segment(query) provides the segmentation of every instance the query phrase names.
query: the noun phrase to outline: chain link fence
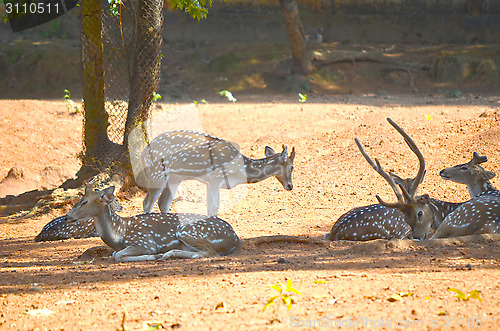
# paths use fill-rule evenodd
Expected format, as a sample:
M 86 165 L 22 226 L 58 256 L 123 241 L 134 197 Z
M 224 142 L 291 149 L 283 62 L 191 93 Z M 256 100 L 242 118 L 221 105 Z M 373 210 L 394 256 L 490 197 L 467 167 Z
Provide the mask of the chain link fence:
M 151 111 L 158 86 L 160 73 L 163 15 L 162 0 L 130 0 L 113 5 L 114 1 L 102 0 L 87 0 L 81 6 L 91 6 L 94 1 L 93 7 L 82 10 L 82 64 L 84 93 L 84 131 L 83 164 L 92 170 L 100 172 L 110 169 L 114 170 L 127 165 L 129 161 L 127 153 L 127 138 L 132 129 L 151 117 Z M 144 128 L 144 138 L 147 142 L 147 128 Z M 96 75 L 88 74 L 89 68 Z M 100 13 L 92 12 L 98 8 Z

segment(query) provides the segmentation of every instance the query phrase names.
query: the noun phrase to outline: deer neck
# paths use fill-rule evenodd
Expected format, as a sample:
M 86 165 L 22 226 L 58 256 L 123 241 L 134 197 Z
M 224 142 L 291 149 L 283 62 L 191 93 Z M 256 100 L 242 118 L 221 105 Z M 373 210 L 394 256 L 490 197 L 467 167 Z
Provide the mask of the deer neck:
M 125 245 L 123 244 L 126 227 L 122 218 L 114 212 L 114 210 L 108 205 L 107 208 L 103 208 L 98 216 L 94 218 L 97 232 L 103 241 L 109 246 L 117 250 L 125 248 Z
M 462 203 L 457 203 L 442 201 L 437 199 L 431 198 L 429 205 L 432 211 L 433 217 L 433 223 L 432 225 L 436 230 L 439 226 L 448 215 L 449 214 L 462 205 Z
M 278 161 L 277 156 L 271 156 L 266 158 L 260 159 L 252 159 L 244 156 L 244 163 L 246 171 L 247 183 L 255 183 L 263 180 L 269 177 L 276 175 L 282 171 L 282 166 Z
M 492 183 L 488 180 L 481 180 L 468 185 L 467 186 L 470 197 L 472 198 L 476 197 L 485 192 L 494 191 L 497 189 L 491 184 Z

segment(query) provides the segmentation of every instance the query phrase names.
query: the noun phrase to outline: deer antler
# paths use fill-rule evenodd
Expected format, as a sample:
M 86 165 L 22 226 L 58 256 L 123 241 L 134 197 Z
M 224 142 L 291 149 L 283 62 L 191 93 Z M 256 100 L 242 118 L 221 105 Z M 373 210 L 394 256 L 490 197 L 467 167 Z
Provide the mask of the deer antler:
M 480 156 L 476 151 L 475 153 L 474 151 L 472 160 L 470 162 L 471 165 L 474 165 L 483 163 L 488 161 L 488 160 L 487 156 Z
M 382 200 L 379 195 L 375 195 L 379 203 L 387 207 L 395 208 L 399 208 L 404 206 L 405 202 L 403 196 L 395 183 L 393 178 L 383 169 L 376 157 L 374 163 L 364 150 L 361 144 L 357 138 L 354 138 L 355 142 L 358 148 L 365 159 L 376 172 L 378 173 L 386 180 L 393 190 L 397 197 L 398 201 L 394 203 L 389 203 Z M 404 189 L 400 184 L 399 187 L 400 189 Z
M 411 137 L 400 127 L 391 119 L 387 117 L 387 121 L 402 135 L 404 139 L 407 144 L 417 157 L 419 161 L 419 169 L 417 174 L 413 181 L 408 191 L 400 186 L 405 196 L 407 195 L 413 199 L 415 198 L 418 186 L 423 180 L 426 171 L 425 168 L 425 162 L 424 158 L 422 154 Z
M 361 153 L 374 170 L 382 176 L 390 185 L 397 197 L 398 201 L 394 203 L 390 203 L 383 201 L 377 194 L 376 197 L 380 204 L 392 208 L 402 208 L 409 202 L 415 200 L 415 198 L 418 186 L 422 181 L 426 171 L 424 158 L 420 151 L 411 137 L 393 121 L 389 118 L 387 118 L 388 122 L 402 135 L 405 141 L 410 148 L 416 155 L 419 161 L 419 169 L 417 175 L 409 184 L 409 189 L 401 181 L 397 186 L 394 180 L 393 176 L 384 171 L 378 160 L 376 158 L 374 163 L 364 150 L 358 139 L 355 137 L 355 141 Z

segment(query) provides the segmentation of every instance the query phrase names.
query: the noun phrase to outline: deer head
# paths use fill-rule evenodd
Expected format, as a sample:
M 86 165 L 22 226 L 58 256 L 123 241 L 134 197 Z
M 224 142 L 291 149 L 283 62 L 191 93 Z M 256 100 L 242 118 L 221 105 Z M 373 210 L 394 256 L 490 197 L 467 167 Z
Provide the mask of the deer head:
M 67 214 L 68 219 L 68 223 L 84 218 L 96 217 L 103 209 L 107 211 L 110 204 L 113 209 L 113 207 L 117 201 L 113 193 L 115 188 L 114 186 L 107 187 L 101 191 L 92 189 L 96 180 L 94 179 L 87 184 L 84 195 L 71 209 Z M 117 210 L 120 211 L 122 207 L 118 204 L 121 208 Z
M 274 150 L 270 147 L 266 145 L 265 152 L 265 156 L 268 157 L 276 156 L 277 160 L 281 167 L 281 171 L 278 172 L 275 176 L 280 183 L 281 183 L 285 190 L 289 191 L 293 189 L 292 177 L 293 165 L 293 161 L 295 157 L 295 149 L 293 146 L 290 155 L 288 155 L 288 151 L 286 146 L 282 145 L 283 150 L 280 154 L 276 154 Z
M 444 179 L 467 185 L 471 198 L 472 198 L 486 191 L 493 190 L 496 188 L 488 181 L 496 176 L 494 172 L 485 170 L 480 164 L 488 161 L 487 156 L 480 156 L 477 152 L 473 152 L 473 158 L 467 163 L 461 164 L 444 169 L 440 171 L 440 176 Z

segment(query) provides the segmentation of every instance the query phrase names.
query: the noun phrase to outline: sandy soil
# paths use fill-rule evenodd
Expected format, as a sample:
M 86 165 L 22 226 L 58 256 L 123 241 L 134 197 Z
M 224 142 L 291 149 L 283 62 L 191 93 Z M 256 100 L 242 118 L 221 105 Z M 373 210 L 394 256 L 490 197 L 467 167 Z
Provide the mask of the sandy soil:
M 133 263 L 116 263 L 102 250 L 86 261 L 78 259 L 86 250 L 103 244 L 100 238 L 36 243 L 32 239 L 48 221 L 68 211 L 69 204 L 29 218 L 5 216 L 0 219 L 0 330 L 125 330 L 162 328 L 213 330 L 232 328 L 238 330 L 286 329 L 309 326 L 394 329 L 438 329 L 455 330 L 469 328 L 496 329 L 500 328 L 500 243 L 498 235 L 429 242 L 396 241 L 340 242 L 317 244 L 279 242 L 256 245 L 246 243 L 240 255 L 207 259 Z M 403 127 L 414 139 L 426 158 L 427 175 L 419 190 L 442 200 L 465 201 L 468 197 L 466 187 L 439 179 L 439 169 L 470 160 L 473 150 L 490 158 L 485 168 L 500 173 L 500 98 L 468 95 L 459 98 L 367 95 L 324 98 L 311 96 L 302 109 L 295 99 L 279 98 L 269 99 L 242 97 L 234 104 L 223 101 L 197 107 L 202 129 L 209 133 L 238 143 L 246 156 L 262 158 L 266 144 L 277 150 L 284 144 L 296 147 L 293 191 L 286 193 L 275 178 L 247 186 L 237 198 L 224 205 L 218 216 L 231 223 L 241 239 L 282 234 L 316 237 L 325 234 L 339 216 L 353 207 L 375 203 L 375 193 L 388 200 L 394 199 L 390 189 L 361 157 L 353 141 L 356 136 L 364 143 L 369 154 L 379 159 L 386 169 L 406 177 L 415 176 L 418 162 L 401 138 L 384 119 L 389 116 Z M 0 197 L 19 194 L 28 190 L 55 188 L 79 169 L 78 155 L 81 149 L 81 115 L 71 115 L 63 102 L 18 100 L 0 102 L 0 179 L 13 167 L 21 169 L 25 177 L 5 179 L 0 185 Z M 263 312 L 264 305 L 277 291 L 266 287 L 290 279 L 302 295 L 293 294 L 294 303 L 290 310 L 278 300 Z M 184 191 L 188 197 L 174 204 L 174 211 L 204 211 L 204 197 L 188 186 Z M 119 195 L 126 216 L 140 213 L 144 191 Z M 459 300 L 447 288 L 455 288 L 465 292 L 479 290 L 481 299 Z M 163 104 L 160 111 L 169 111 L 181 105 Z M 499 188 L 499 178 L 491 180 Z

